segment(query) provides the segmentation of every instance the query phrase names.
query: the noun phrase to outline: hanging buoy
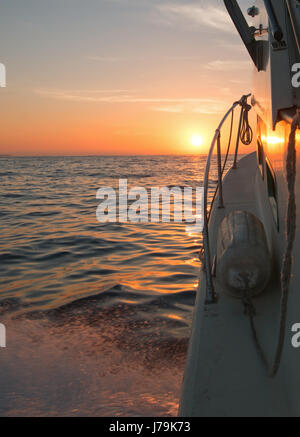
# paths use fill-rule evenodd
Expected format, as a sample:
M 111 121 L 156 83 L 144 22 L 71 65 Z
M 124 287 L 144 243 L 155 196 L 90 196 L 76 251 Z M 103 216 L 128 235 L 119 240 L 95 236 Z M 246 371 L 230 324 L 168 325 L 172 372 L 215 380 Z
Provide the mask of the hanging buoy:
M 249 297 L 254 296 L 262 292 L 270 280 L 272 263 L 271 257 L 268 248 L 267 241 L 263 225 L 257 217 L 246 211 L 235 210 L 225 217 L 220 225 L 218 235 L 217 260 L 217 279 L 223 289 L 233 296 L 243 298 L 246 292 Z

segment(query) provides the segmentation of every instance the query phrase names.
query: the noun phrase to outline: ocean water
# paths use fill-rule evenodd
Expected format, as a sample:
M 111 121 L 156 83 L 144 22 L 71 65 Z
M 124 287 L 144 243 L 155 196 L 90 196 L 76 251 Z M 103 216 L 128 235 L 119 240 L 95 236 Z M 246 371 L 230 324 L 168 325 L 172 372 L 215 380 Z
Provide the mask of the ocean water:
M 97 189 L 104 186 L 117 187 L 119 178 L 128 178 L 128 185 L 149 188 L 153 186 L 202 187 L 206 156 L 186 155 L 185 156 L 71 157 L 9 157 L 0 159 L 0 220 L 1 228 L 0 251 L 0 323 L 5 324 L 7 332 L 7 347 L 0 350 L 0 416 L 171 416 L 177 413 L 200 265 L 198 254 L 202 239 L 200 234 L 187 232 L 185 223 L 98 223 L 95 211 L 100 202 L 96 198 Z M 211 172 L 210 199 L 216 182 L 215 163 Z

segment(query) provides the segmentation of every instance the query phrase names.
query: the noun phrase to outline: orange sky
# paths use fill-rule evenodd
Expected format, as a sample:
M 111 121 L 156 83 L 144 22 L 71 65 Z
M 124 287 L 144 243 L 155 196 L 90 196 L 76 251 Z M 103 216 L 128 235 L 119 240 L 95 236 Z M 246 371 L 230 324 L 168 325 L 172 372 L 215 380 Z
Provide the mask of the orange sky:
M 14 0 L 6 3 L 0 20 L 0 38 L 4 43 L 0 61 L 5 64 L 7 71 L 7 88 L 0 88 L 1 105 L 0 110 L 1 124 L 0 153 L 25 155 L 136 154 L 205 153 L 221 115 L 232 102 L 251 89 L 251 63 L 220 1 L 173 1 L 162 3 L 154 0 L 125 2 L 101 0 L 89 0 L 89 8 L 78 0 L 62 3 L 58 0 L 47 2 Z M 192 135 L 201 135 L 205 144 L 197 147 L 191 144 Z

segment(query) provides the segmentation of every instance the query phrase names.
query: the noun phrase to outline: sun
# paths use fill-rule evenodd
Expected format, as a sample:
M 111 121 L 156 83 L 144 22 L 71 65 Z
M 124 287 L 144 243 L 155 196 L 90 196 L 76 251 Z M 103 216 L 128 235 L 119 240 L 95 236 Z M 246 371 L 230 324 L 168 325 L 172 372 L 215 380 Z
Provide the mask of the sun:
M 199 134 L 195 134 L 190 137 L 190 142 L 193 146 L 198 147 L 199 147 L 204 144 L 203 136 Z

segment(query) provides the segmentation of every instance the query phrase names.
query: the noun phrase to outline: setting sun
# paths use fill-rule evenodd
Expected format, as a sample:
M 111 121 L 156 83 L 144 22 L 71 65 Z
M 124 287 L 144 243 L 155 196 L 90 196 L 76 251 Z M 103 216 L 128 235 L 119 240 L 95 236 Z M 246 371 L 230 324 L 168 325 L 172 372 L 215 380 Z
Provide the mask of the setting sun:
M 190 136 L 190 142 L 193 146 L 198 147 L 202 145 L 203 145 L 204 141 L 202 136 L 198 134 L 197 134 Z
M 198 147 L 202 145 L 203 145 L 203 137 L 201 135 L 197 134 L 196 134 L 192 136 L 191 135 L 190 142 L 193 146 Z

